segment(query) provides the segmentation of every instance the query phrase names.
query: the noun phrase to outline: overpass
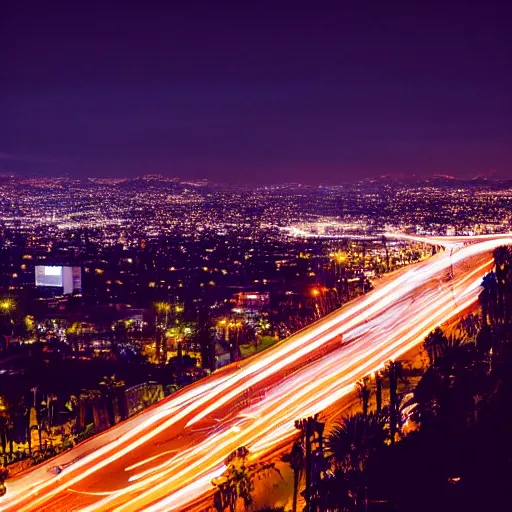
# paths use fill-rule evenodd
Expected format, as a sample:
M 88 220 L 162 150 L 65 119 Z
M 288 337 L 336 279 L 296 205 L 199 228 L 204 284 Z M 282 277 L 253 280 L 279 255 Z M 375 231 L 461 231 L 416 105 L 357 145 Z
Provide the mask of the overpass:
M 512 233 L 505 233 L 484 235 L 468 236 L 442 236 L 420 235 L 410 235 L 399 232 L 391 232 L 391 231 L 375 234 L 334 234 L 316 233 L 305 230 L 296 226 L 280 228 L 280 230 L 289 233 L 290 236 L 302 238 L 348 239 L 363 240 L 380 240 L 383 238 L 412 241 L 442 247 L 459 247 L 473 244 L 474 243 L 489 240 L 507 239 L 511 237 Z

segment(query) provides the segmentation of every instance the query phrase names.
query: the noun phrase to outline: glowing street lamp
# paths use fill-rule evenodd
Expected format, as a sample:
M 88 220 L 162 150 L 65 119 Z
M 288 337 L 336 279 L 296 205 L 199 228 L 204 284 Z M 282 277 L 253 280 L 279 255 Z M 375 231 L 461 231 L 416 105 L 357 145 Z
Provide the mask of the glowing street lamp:
M 10 310 L 14 309 L 14 301 L 11 299 L 3 299 L 0 303 L 0 309 L 6 312 L 10 311 Z
M 337 262 L 335 263 L 341 264 L 345 262 L 347 258 L 346 254 L 342 252 L 339 251 L 333 254 L 332 255 L 333 259 Z

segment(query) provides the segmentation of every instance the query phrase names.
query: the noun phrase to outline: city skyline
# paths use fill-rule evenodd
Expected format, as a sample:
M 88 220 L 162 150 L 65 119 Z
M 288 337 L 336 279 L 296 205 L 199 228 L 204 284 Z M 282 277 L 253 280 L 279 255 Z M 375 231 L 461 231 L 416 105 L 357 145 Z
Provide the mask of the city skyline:
M 67 180 L 71 182 L 90 181 L 99 183 L 103 181 L 120 182 L 152 181 L 177 182 L 196 184 L 209 184 L 213 186 L 227 186 L 247 188 L 255 188 L 301 186 L 313 188 L 351 186 L 366 183 L 390 182 L 415 183 L 440 182 L 469 184 L 474 183 L 505 184 L 512 181 L 512 176 L 500 176 L 493 170 L 466 176 L 458 176 L 451 174 L 436 173 L 421 175 L 401 173 L 391 173 L 361 177 L 348 178 L 343 180 L 334 178 L 313 182 L 290 179 L 281 181 L 277 179 L 262 182 L 240 179 L 234 179 L 227 181 L 220 179 L 211 179 L 200 175 L 187 177 L 179 174 L 153 173 L 131 174 L 120 175 L 116 173 L 96 175 L 94 173 L 75 175 L 69 172 L 17 172 L 4 169 L 0 171 L 0 179 L 11 179 L 23 182 L 35 180 Z
M 496 2 L 458 6 L 405 4 L 331 7 L 326 3 L 314 10 L 301 7 L 260 3 L 256 6 L 209 6 L 201 3 L 167 6 L 89 6 L 48 4 L 25 9 L 13 2 L 3 5 L 1 41 L 7 50 L 2 59 L 3 79 L 0 88 L 0 173 L 133 177 L 145 173 L 226 182 L 332 184 L 385 175 L 423 178 L 441 173 L 466 178 L 478 176 L 511 178 L 512 160 L 508 150 L 512 141 L 511 108 L 512 75 L 506 64 L 511 52 L 507 23 L 511 7 Z

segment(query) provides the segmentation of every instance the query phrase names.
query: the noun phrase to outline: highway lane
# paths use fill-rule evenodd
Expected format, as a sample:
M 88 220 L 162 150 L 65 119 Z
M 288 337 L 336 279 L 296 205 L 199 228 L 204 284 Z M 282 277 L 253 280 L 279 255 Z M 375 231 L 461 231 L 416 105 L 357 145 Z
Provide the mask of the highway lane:
M 381 235 L 365 235 L 322 233 L 312 232 L 295 226 L 289 227 L 279 228 L 283 231 L 287 232 L 290 236 L 298 238 L 316 238 L 339 239 L 374 240 L 380 236 L 390 239 L 399 239 L 422 243 L 426 243 L 443 247 L 454 247 L 460 244 L 482 242 L 482 241 L 502 239 L 505 240 L 511 236 L 511 233 L 502 233 L 470 236 L 464 235 L 438 236 L 431 235 L 427 236 L 423 235 L 410 235 L 398 232 L 386 232 Z
M 494 247 L 512 240 L 488 240 L 459 250 L 450 257 L 447 252 L 395 274 L 375 290 L 291 337 L 270 350 L 227 368 L 167 399 L 151 409 L 87 442 L 68 453 L 8 483 L 8 493 L 0 503 L 0 510 L 143 510 L 182 510 L 192 501 L 211 490 L 210 480 L 223 471 L 223 460 L 235 448 L 245 444 L 256 457 L 295 435 L 294 420 L 324 409 L 351 391 L 356 380 L 418 344 L 432 328 L 458 314 L 476 301 L 481 276 L 492 267 L 491 252 Z M 56 464 L 62 464 L 81 457 L 57 476 L 47 470 Z M 454 278 L 446 281 L 453 264 Z M 343 335 L 343 346 L 338 340 Z

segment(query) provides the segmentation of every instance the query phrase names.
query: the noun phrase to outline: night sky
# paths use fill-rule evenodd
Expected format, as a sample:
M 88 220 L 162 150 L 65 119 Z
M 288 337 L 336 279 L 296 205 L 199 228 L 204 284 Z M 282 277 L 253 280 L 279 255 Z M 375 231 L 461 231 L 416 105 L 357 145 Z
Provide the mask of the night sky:
M 343 1 L 192 1 L 45 1 L 1 0 L 0 9 L 0 172 L 66 174 L 73 176 L 129 176 L 151 173 L 219 181 L 337 183 L 386 174 L 423 177 L 438 173 L 465 177 L 484 176 L 512 177 L 512 9 L 508 1 Z

